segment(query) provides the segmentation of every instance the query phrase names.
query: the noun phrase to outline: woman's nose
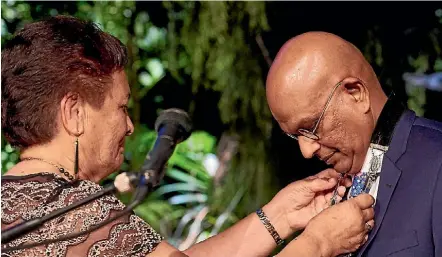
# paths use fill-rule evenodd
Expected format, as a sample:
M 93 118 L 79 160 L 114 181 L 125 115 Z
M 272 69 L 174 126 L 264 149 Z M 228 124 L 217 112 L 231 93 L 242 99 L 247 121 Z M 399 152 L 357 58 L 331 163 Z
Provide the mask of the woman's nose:
M 126 135 L 129 136 L 134 132 L 134 126 L 129 116 L 127 116 L 127 127 L 128 129 Z

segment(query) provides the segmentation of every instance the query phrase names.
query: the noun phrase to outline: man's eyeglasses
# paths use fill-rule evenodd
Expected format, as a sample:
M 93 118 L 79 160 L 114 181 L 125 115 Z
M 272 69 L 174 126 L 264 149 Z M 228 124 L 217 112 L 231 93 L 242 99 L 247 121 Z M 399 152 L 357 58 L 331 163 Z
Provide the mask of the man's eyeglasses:
M 328 98 L 324 108 L 323 109 L 320 115 L 320 116 L 311 130 L 305 129 L 298 129 L 297 134 L 290 134 L 286 133 L 288 137 L 289 136 L 297 141 L 299 136 L 303 136 L 315 141 L 319 140 L 320 139 L 319 135 L 316 134 L 317 129 L 328 107 L 333 95 L 336 90 L 342 83 L 342 81 L 339 81 L 334 87 Z

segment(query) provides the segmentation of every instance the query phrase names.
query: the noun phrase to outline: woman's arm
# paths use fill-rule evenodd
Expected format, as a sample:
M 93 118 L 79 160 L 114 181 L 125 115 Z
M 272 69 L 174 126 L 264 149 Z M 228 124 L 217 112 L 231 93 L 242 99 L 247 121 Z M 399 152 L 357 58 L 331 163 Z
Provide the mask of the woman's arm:
M 328 200 L 332 194 L 331 190 L 337 183 L 336 179 L 324 179 L 324 174 L 318 174 L 318 177 L 309 178 L 292 183 L 277 194 L 270 203 L 263 207 L 264 212 L 282 239 L 286 238 L 294 232 L 305 227 L 311 219 L 328 207 Z M 254 256 L 268 256 L 277 245 L 272 237 L 256 214 L 253 213 L 223 232 L 191 247 L 182 253 L 163 241 L 150 256 L 166 257 L 193 256 L 208 256 L 212 257 L 223 256 L 239 256 L 243 257 Z M 326 256 L 328 245 L 335 244 L 331 247 L 342 247 L 338 249 L 332 248 L 331 251 L 338 251 L 343 249 L 343 237 L 347 236 L 341 224 L 335 221 L 347 220 L 347 226 L 353 226 L 358 236 L 365 234 L 359 230 L 362 218 L 361 209 L 354 204 L 359 200 L 350 200 L 345 203 L 329 208 L 310 222 L 302 236 L 297 240 L 293 241 L 280 253 L 280 257 L 291 256 L 309 257 L 316 256 Z M 323 236 L 323 231 L 333 228 L 329 235 Z M 349 238 L 356 235 L 348 234 Z M 365 197 L 365 202 L 369 201 Z M 355 222 L 359 222 L 356 227 Z M 315 245 L 322 246 L 319 248 Z
M 213 257 L 238 256 L 244 257 L 251 256 L 268 256 L 276 246 L 275 241 L 261 222 L 257 215 L 253 213 L 223 232 L 193 246 L 182 253 L 172 246 L 165 242 L 160 243 L 155 251 L 148 255 L 150 257 L 181 257 L 188 256 L 192 257 L 207 256 Z M 263 210 L 281 237 L 286 239 L 291 233 L 291 229 L 285 222 L 283 217 L 278 216 L 277 212 L 273 211 L 271 206 L 266 205 Z
M 374 225 L 374 212 L 372 206 L 374 200 L 369 194 L 364 194 L 329 208 L 311 220 L 302 234 L 288 244 L 276 257 L 331 257 L 346 253 L 353 252 L 366 242 L 368 230 L 365 225 L 367 222 L 372 228 Z M 251 226 L 255 221 L 253 216 L 249 216 L 231 229 L 224 232 L 219 235 L 198 244 L 186 251 L 186 254 L 182 253 L 163 241 L 149 257 L 153 256 L 157 257 L 214 256 L 268 256 L 275 245 L 269 234 L 267 239 L 260 237 L 262 231 L 255 231 L 260 234 L 252 235 L 254 230 L 247 227 L 249 221 Z M 247 235 L 261 241 L 254 241 L 246 238 L 242 240 L 241 235 Z M 239 231 L 242 228 L 249 230 L 244 232 Z M 265 245 L 259 244 L 263 241 Z
M 296 238 L 296 240 L 291 241 L 279 254 L 274 257 L 331 257 L 328 255 L 326 250 L 321 249 L 321 243 L 316 239 L 302 234 Z
M 310 178 L 303 180 L 297 181 L 291 184 L 282 190 L 266 205 L 262 208 L 264 213 L 279 235 L 282 239 L 286 239 L 294 232 L 305 227 L 306 223 L 313 217 L 329 205 L 326 200 L 330 197 L 329 192 L 337 183 L 336 179 L 328 179 Z M 222 256 L 239 256 L 243 257 L 254 256 L 268 256 L 277 245 L 274 239 L 261 221 L 256 213 L 252 213 L 245 218 L 228 229 L 217 235 L 195 245 L 184 251 L 189 256 L 209 256 L 213 257 Z
M 193 246 L 184 252 L 191 257 L 208 256 L 215 257 L 220 256 L 239 256 L 243 257 L 254 256 L 268 256 L 277 245 L 273 238 L 261 222 L 257 214 L 253 213 L 236 224 L 218 235 L 213 237 Z M 282 239 L 289 237 L 293 232 L 288 224 L 286 219 L 282 213 L 270 203 L 263 207 L 263 211 L 266 215 Z

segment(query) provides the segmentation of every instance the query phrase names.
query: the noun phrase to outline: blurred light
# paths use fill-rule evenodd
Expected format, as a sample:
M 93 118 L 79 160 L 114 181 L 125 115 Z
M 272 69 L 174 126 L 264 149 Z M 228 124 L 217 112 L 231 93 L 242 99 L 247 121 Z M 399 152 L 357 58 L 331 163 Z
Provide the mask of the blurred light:
M 163 66 L 160 60 L 156 58 L 155 59 L 151 59 L 147 62 L 146 67 L 149 72 L 155 80 L 158 80 L 163 77 L 165 73 L 164 70 Z
M 49 12 L 51 16 L 56 16 L 58 13 L 59 12 L 55 9 L 51 9 Z
M 18 154 L 16 153 L 11 153 L 9 157 L 9 160 L 13 162 L 17 162 L 19 158 Z
M 219 160 L 215 154 L 210 153 L 206 155 L 203 161 L 203 165 L 207 171 L 209 175 L 213 177 L 215 174 L 220 164 Z
M 15 19 L 16 15 L 16 14 L 15 10 L 11 9 L 7 9 L 5 13 L 5 15 L 6 19 L 11 20 Z
M 14 165 L 14 163 L 12 162 L 8 162 L 6 165 L 6 170 L 7 170 L 11 169 Z
M 2 161 L 6 161 L 8 159 L 9 155 L 8 153 L 2 151 L 1 153 L 1 157 Z
M 6 22 L 2 19 L 1 20 L 1 36 L 4 36 L 8 34 L 9 33 L 8 30 Z
M 163 102 L 164 98 L 162 97 L 164 96 L 158 95 L 154 97 L 154 101 L 155 103 L 159 103 Z
M 7 144 L 5 147 L 5 151 L 8 153 L 10 153 L 14 151 L 14 150 L 10 144 Z
M 117 14 L 117 8 L 115 7 L 110 7 L 109 9 L 109 13 L 114 15 Z
M 139 81 L 144 87 L 148 87 L 152 86 L 153 82 L 152 76 L 148 73 L 144 71 L 139 74 Z
M 422 87 L 423 87 L 430 90 L 437 91 L 441 91 L 442 93 L 442 72 L 436 72 L 438 73 L 429 74 L 425 74 L 407 73 L 403 74 L 403 78 L 406 83 L 411 86 Z
M 114 29 L 116 27 L 114 22 L 112 21 L 108 21 L 107 24 L 107 29 L 110 30 Z
M 130 18 L 132 15 L 132 11 L 130 9 L 126 9 L 123 11 L 123 15 L 127 18 Z

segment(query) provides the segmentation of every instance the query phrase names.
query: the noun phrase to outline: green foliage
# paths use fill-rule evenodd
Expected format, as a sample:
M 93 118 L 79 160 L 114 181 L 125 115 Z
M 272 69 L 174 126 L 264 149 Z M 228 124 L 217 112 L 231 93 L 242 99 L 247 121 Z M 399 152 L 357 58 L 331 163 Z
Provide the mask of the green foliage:
M 10 29 L 7 24 L 13 24 L 17 27 L 23 27 L 23 25 L 34 20 L 31 16 L 31 7 L 28 3 L 24 2 L 8 1 L 1 1 L 1 35 L 2 39 L 1 42 L 3 46 L 6 40 L 10 39 L 15 31 L 14 28 Z
M 168 69 L 180 79 L 183 74 L 191 75 L 194 93 L 201 87 L 222 92 L 219 104 L 219 108 L 223 122 L 235 126 L 239 119 L 256 122 L 258 126 L 264 135 L 269 135 L 271 127 L 271 115 L 265 103 L 265 89 L 262 72 L 256 57 L 252 55 L 250 44 L 246 41 L 253 39 L 256 34 L 268 29 L 265 13 L 265 2 L 163 2 L 169 11 L 170 20 L 168 33 L 167 64 Z M 248 27 L 244 28 L 243 24 L 248 21 Z M 177 24 L 183 24 L 176 30 Z
M 2 160 L 1 165 L 1 169 L 2 175 L 14 165 L 16 164 L 19 158 L 19 152 L 17 151 L 8 143 L 6 141 L 2 135 L 1 146 L 1 150 L 2 148 L 1 155 L 1 160 Z
M 237 196 L 227 199 L 231 204 L 222 208 L 214 208 L 218 203 L 219 198 L 213 197 L 213 177 L 209 173 L 204 165 L 207 156 L 215 154 L 216 138 L 203 131 L 195 131 L 187 140 L 178 145 L 174 153 L 169 160 L 165 176 L 168 183 L 163 182 L 155 191 L 150 194 L 146 200 L 135 209 L 135 213 L 145 220 L 177 247 L 185 248 L 194 243 L 218 233 L 221 229 L 229 226 L 239 219 L 232 213 L 244 193 L 244 189 L 237 191 Z M 145 156 L 155 141 L 155 133 L 143 127 L 126 143 L 126 159 L 137 164 L 134 166 L 141 166 Z M 124 195 L 120 197 L 126 204 L 130 199 L 130 195 Z
M 422 74 L 435 72 L 442 71 L 442 60 L 441 56 L 442 52 L 440 47 L 442 43 L 440 36 L 439 37 L 440 31 L 437 29 L 433 29 L 428 35 L 428 40 L 433 49 L 427 49 L 420 52 L 418 56 L 415 57 L 411 56 L 408 57 L 408 61 L 409 65 L 413 68 L 416 73 L 422 73 Z M 426 98 L 426 89 L 422 87 L 415 87 L 411 85 L 406 85 L 406 92 L 409 97 L 407 102 L 409 108 L 416 112 L 416 114 L 420 116 L 424 116 L 425 112 Z M 442 13 L 442 9 L 436 10 L 436 17 Z M 434 58 L 434 53 L 436 54 L 437 58 Z
M 231 186 L 230 190 L 224 190 L 229 194 L 235 194 L 237 188 L 244 188 L 250 190 L 241 205 L 242 216 L 268 201 L 273 192 L 271 169 L 267 164 L 266 149 L 270 134 L 271 126 L 271 114 L 266 104 L 264 80 L 258 57 L 252 55 L 250 42 L 261 32 L 269 29 L 265 13 L 265 2 L 162 2 L 169 12 L 168 39 L 168 45 L 165 59 L 167 67 L 177 80 L 184 81 L 184 77 L 191 76 L 193 93 L 202 88 L 213 90 L 221 93 L 218 105 L 223 123 L 229 126 L 230 131 L 238 133 L 240 137 L 239 159 L 235 160 L 232 170 L 236 171 L 241 175 L 228 173 L 225 185 Z M 250 124 L 243 128 L 242 124 Z

